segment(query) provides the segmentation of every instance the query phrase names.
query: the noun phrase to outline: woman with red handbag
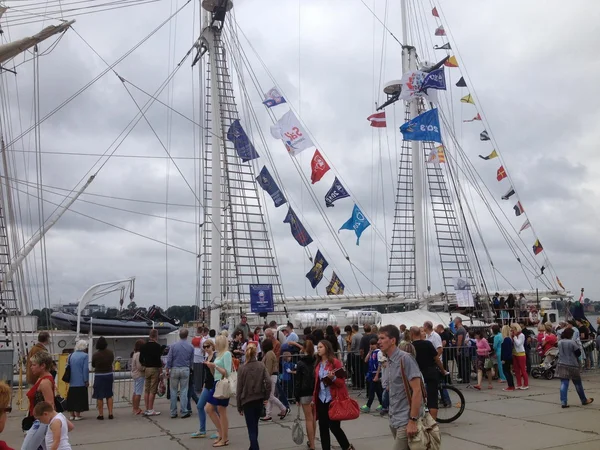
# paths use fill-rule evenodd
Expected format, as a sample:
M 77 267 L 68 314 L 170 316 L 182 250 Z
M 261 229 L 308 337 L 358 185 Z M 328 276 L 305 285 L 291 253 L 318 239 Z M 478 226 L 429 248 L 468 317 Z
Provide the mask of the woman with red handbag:
M 360 413 L 356 402 L 350 399 L 345 382 L 346 375 L 341 361 L 335 358 L 334 349 L 329 341 L 323 340 L 318 343 L 317 349 L 318 359 L 315 369 L 315 386 L 313 394 L 313 404 L 316 410 L 316 419 L 319 423 L 319 428 L 322 450 L 331 450 L 330 431 L 332 432 L 343 450 L 354 450 L 341 427 L 341 420 L 351 420 L 357 418 Z

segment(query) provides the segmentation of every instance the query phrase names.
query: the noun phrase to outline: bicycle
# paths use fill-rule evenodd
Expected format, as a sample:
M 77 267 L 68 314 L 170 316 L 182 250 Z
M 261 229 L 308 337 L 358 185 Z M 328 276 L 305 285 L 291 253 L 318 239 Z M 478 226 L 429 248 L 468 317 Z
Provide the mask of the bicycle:
M 438 399 L 439 407 L 438 411 L 437 422 L 442 423 L 450 423 L 458 419 L 463 413 L 465 409 L 465 398 L 461 391 L 457 388 L 451 385 L 445 383 L 441 383 L 438 392 Z

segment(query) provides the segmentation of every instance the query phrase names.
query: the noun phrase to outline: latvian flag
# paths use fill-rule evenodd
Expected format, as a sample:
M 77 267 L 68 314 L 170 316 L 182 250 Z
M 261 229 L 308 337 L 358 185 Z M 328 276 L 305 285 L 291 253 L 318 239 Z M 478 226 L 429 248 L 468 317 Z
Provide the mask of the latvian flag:
M 381 112 L 370 115 L 367 119 L 372 123 L 370 123 L 371 127 L 386 127 L 386 120 L 385 111 Z

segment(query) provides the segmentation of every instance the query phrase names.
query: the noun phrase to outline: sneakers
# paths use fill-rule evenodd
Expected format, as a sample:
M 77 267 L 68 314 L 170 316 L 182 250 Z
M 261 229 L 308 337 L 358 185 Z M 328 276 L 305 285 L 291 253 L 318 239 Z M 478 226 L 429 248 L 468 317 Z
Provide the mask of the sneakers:
M 268 422 L 272 421 L 272 418 L 268 416 L 258 419 L 263 422 Z
M 146 416 L 157 416 L 161 414 L 159 411 L 151 410 L 146 410 L 143 415 Z
M 368 413 L 370 412 L 370 408 L 366 405 L 362 405 L 364 406 L 360 407 L 360 411 L 364 413 Z
M 197 432 L 192 433 L 190 437 L 193 438 L 205 438 L 206 436 L 206 432 L 199 431 Z
M 382 405 L 379 405 L 376 409 L 377 412 L 381 412 L 383 409 Z
M 386 416 L 384 415 L 388 414 L 388 411 L 389 410 L 385 409 L 382 408 L 379 413 L 380 413 L 380 416 Z
M 508 387 L 501 389 L 504 391 L 511 392 L 517 390 L 513 387 Z
M 522 387 L 518 387 L 517 389 L 524 390 L 528 390 L 529 388 L 529 386 L 520 386 Z

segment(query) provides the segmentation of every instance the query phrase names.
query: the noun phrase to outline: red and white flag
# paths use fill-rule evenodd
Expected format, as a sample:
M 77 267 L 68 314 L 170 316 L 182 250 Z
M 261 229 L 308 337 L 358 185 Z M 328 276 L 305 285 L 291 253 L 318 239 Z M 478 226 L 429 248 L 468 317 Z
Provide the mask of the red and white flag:
M 380 112 L 372 114 L 367 118 L 371 123 L 370 125 L 373 127 L 386 127 L 386 120 L 385 111 Z
M 443 26 L 439 26 L 435 31 L 435 36 L 446 36 L 445 30 Z
M 329 166 L 320 153 L 317 148 L 315 152 L 311 161 L 311 180 L 312 184 L 318 182 L 330 168 Z

